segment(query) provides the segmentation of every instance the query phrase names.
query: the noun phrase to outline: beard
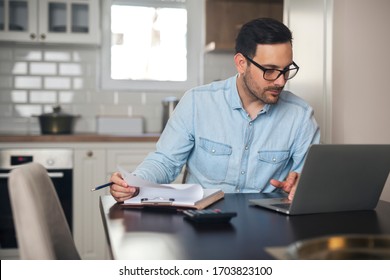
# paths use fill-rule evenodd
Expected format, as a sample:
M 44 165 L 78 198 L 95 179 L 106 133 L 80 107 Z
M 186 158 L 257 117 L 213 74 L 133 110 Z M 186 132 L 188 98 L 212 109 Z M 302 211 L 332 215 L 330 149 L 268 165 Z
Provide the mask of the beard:
M 285 86 L 271 86 L 263 88 L 256 87 L 254 82 L 251 76 L 247 74 L 248 75 L 243 75 L 243 78 L 244 86 L 246 89 L 247 93 L 256 99 L 264 104 L 275 104 L 278 102 L 280 94 L 284 87 Z

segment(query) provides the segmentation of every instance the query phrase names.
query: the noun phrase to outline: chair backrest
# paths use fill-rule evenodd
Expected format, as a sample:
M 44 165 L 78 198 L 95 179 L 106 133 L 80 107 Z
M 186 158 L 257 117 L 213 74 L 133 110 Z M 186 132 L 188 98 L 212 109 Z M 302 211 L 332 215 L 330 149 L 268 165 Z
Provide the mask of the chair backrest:
M 21 259 L 43 259 L 47 260 L 52 259 L 70 259 L 74 260 L 81 259 L 77 250 L 70 230 L 54 186 L 45 168 L 40 163 L 29 163 L 20 166 L 12 170 L 10 174 L 8 186 L 19 250 Z

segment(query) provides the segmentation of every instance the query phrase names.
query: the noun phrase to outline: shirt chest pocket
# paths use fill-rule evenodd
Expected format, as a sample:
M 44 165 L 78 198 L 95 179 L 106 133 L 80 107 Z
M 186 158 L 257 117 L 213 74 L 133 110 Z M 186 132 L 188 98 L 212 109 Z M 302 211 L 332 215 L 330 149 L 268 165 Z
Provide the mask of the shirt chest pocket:
M 232 147 L 228 145 L 221 143 L 216 142 L 203 138 L 199 138 L 199 152 L 197 158 L 198 162 L 197 166 L 204 176 L 211 180 L 216 181 L 223 181 L 226 177 L 227 172 L 229 164 L 230 155 L 232 154 Z
M 289 157 L 289 151 L 259 151 L 258 154 L 258 159 L 260 162 L 272 164 L 277 165 L 279 165 L 285 162 Z
M 270 184 L 269 183 L 270 179 L 278 179 L 286 166 L 288 162 L 289 158 L 289 151 L 283 150 L 285 151 L 259 151 L 257 157 L 256 175 L 256 179 L 253 187 L 257 188 L 261 187 L 260 191 Z

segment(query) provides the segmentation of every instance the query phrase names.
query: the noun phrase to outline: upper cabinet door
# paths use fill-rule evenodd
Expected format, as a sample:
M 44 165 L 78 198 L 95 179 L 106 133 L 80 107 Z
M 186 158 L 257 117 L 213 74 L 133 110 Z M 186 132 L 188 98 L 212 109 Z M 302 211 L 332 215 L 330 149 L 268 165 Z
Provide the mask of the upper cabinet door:
M 0 40 L 5 41 L 17 41 L 28 42 L 51 43 L 88 44 L 100 44 L 99 9 L 99 1 L 87 0 L 23 0 L 0 0 Z
M 237 35 L 243 24 L 255 18 L 264 17 L 268 17 L 283 21 L 283 10 L 284 0 L 206 0 L 206 51 L 223 51 L 234 52 L 235 46 L 235 40 Z
M 40 37 L 46 42 L 71 43 L 100 44 L 99 14 L 99 1 L 92 1 L 82 0 L 74 1 L 52 0 L 41 0 L 39 3 L 39 12 L 41 16 L 39 23 Z
M 37 0 L 0 0 L 0 40 L 9 41 L 19 41 L 28 42 L 35 41 L 37 36 L 37 28 L 38 26 L 36 21 L 37 15 Z

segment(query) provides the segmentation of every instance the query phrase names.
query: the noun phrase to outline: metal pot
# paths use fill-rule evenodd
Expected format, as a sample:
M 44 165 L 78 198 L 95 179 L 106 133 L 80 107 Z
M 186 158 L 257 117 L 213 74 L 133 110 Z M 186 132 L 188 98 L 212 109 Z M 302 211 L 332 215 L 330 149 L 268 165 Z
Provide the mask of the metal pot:
M 73 128 L 75 119 L 79 117 L 78 115 L 72 115 L 65 113 L 61 112 L 61 106 L 55 106 L 52 113 L 48 113 L 42 114 L 38 116 L 40 125 L 41 133 L 44 134 L 69 134 L 73 133 Z

